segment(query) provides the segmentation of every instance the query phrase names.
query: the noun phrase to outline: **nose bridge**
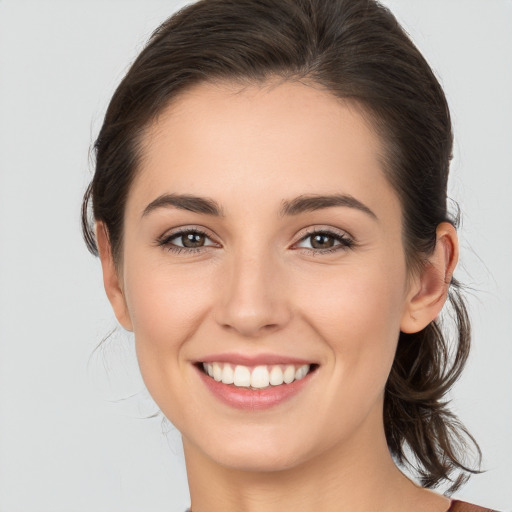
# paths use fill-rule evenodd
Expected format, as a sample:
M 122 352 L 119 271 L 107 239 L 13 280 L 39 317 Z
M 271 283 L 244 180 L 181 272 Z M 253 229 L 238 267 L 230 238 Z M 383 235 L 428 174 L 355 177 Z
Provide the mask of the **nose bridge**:
M 285 325 L 290 317 L 290 311 L 286 296 L 283 292 L 282 281 L 284 277 L 277 256 L 270 250 L 262 247 L 248 251 L 240 250 L 233 253 L 227 264 L 225 279 L 223 281 L 222 299 L 220 303 L 217 320 L 223 327 L 232 329 L 245 336 L 257 336 L 279 328 Z

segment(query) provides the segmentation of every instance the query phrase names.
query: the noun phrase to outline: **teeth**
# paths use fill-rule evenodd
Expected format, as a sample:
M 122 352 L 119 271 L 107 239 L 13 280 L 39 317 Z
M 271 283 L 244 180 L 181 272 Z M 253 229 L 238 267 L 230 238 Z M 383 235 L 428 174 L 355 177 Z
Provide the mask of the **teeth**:
M 202 364 L 204 372 L 210 376 L 211 377 L 213 377 L 213 364 L 208 363 L 204 363 Z
M 218 363 L 213 363 L 213 377 L 216 381 L 220 382 L 222 380 L 222 376 L 223 370 L 220 364 Z M 299 371 L 298 369 L 297 372 Z
M 269 383 L 274 386 L 283 384 L 284 380 L 283 372 L 280 366 L 273 366 L 269 376 Z
M 284 371 L 283 379 L 284 377 L 284 382 L 287 384 L 292 383 L 295 378 L 295 372 L 296 374 L 295 367 L 292 365 L 287 365 Z
M 235 367 L 234 376 L 234 385 L 238 387 L 249 387 L 251 383 L 251 373 L 248 367 L 239 365 Z
M 251 387 L 256 388 L 264 388 L 269 386 L 269 372 L 266 366 L 258 366 L 253 369 L 251 376 Z
M 238 387 L 250 387 L 256 389 L 261 389 L 269 387 L 270 385 L 274 386 L 291 383 L 295 380 L 301 380 L 310 372 L 310 365 L 306 364 L 301 366 L 289 365 L 284 366 L 280 365 L 271 365 L 273 366 L 262 365 L 251 368 L 243 365 L 238 365 L 233 369 L 232 364 L 215 362 L 213 363 L 203 363 L 203 368 L 206 373 L 217 381 L 226 384 L 232 384 Z
M 302 366 L 296 370 L 295 375 L 295 380 L 300 380 L 305 377 L 308 372 L 309 368 L 306 366 Z
M 234 382 L 234 373 L 233 369 L 230 364 L 225 364 L 223 369 L 222 372 L 222 382 L 225 384 L 233 384 Z

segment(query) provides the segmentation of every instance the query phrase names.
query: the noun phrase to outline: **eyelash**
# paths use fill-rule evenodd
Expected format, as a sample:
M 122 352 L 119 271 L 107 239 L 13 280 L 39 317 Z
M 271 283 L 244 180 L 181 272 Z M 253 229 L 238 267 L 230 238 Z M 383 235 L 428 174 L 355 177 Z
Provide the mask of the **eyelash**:
M 356 246 L 356 242 L 349 236 L 345 233 L 336 232 L 326 229 L 313 229 L 301 237 L 299 241 L 294 244 L 295 246 L 304 241 L 315 236 L 321 235 L 329 237 L 339 243 L 330 248 L 325 249 L 321 249 L 297 247 L 293 250 L 301 250 L 310 253 L 323 255 L 333 253 L 342 250 L 352 249 Z M 191 253 L 201 252 L 206 248 L 216 246 L 215 242 L 209 245 L 205 245 L 198 247 L 187 247 L 175 245 L 172 241 L 186 235 L 199 235 L 211 240 L 211 237 L 204 231 L 197 228 L 186 228 L 170 234 L 163 237 L 157 241 L 157 245 L 164 248 L 170 252 L 177 254 L 184 252 Z
M 330 248 L 324 249 L 320 249 L 299 247 L 295 250 L 304 250 L 310 253 L 323 255 L 354 248 L 357 245 L 353 238 L 346 233 L 333 231 L 328 229 L 312 229 L 306 233 L 295 245 L 315 236 L 322 235 L 334 239 L 334 241 L 339 243 Z
M 216 245 L 214 244 L 197 247 L 189 247 L 179 246 L 172 243 L 172 240 L 182 237 L 188 234 L 195 235 L 199 235 L 211 240 L 211 237 L 204 231 L 197 228 L 187 228 L 171 233 L 170 235 L 166 235 L 157 241 L 157 245 L 164 248 L 170 252 L 177 254 L 184 252 L 190 253 L 194 253 L 201 252 L 206 247 L 210 247 Z

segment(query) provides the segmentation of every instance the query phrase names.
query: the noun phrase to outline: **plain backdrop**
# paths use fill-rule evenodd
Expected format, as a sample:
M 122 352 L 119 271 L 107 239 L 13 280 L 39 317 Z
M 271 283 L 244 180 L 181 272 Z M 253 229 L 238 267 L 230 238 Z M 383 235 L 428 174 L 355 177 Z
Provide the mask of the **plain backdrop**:
M 89 152 L 112 92 L 154 28 L 185 2 L 156 0 L 0 0 L 0 512 L 183 512 L 189 500 L 179 434 L 159 416 L 138 375 L 131 337 L 119 330 L 99 350 L 93 350 L 116 325 L 102 288 L 99 262 L 87 253 L 81 238 L 79 219 L 80 200 L 91 175 L 92 165 Z M 456 496 L 505 511 L 512 511 L 512 213 L 512 2 L 508 0 L 386 0 L 440 77 L 451 105 L 456 141 L 449 195 L 462 207 L 462 260 L 457 277 L 467 284 L 474 327 L 474 349 L 466 371 L 452 394 L 453 406 L 482 446 L 486 473 L 473 478 Z

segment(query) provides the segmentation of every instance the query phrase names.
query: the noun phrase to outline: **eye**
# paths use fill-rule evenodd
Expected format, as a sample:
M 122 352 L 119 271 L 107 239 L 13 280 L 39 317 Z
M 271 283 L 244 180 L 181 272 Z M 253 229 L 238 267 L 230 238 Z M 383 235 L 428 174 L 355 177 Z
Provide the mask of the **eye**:
M 319 253 L 329 253 L 334 251 L 352 248 L 355 244 L 354 240 L 345 233 L 326 230 L 316 230 L 309 233 L 300 240 L 296 245 L 296 247 Z
M 218 246 L 206 233 L 196 228 L 192 229 L 185 229 L 166 235 L 160 240 L 158 241 L 158 245 L 164 247 L 170 251 L 176 252 L 189 251 L 193 252 L 209 246 Z

